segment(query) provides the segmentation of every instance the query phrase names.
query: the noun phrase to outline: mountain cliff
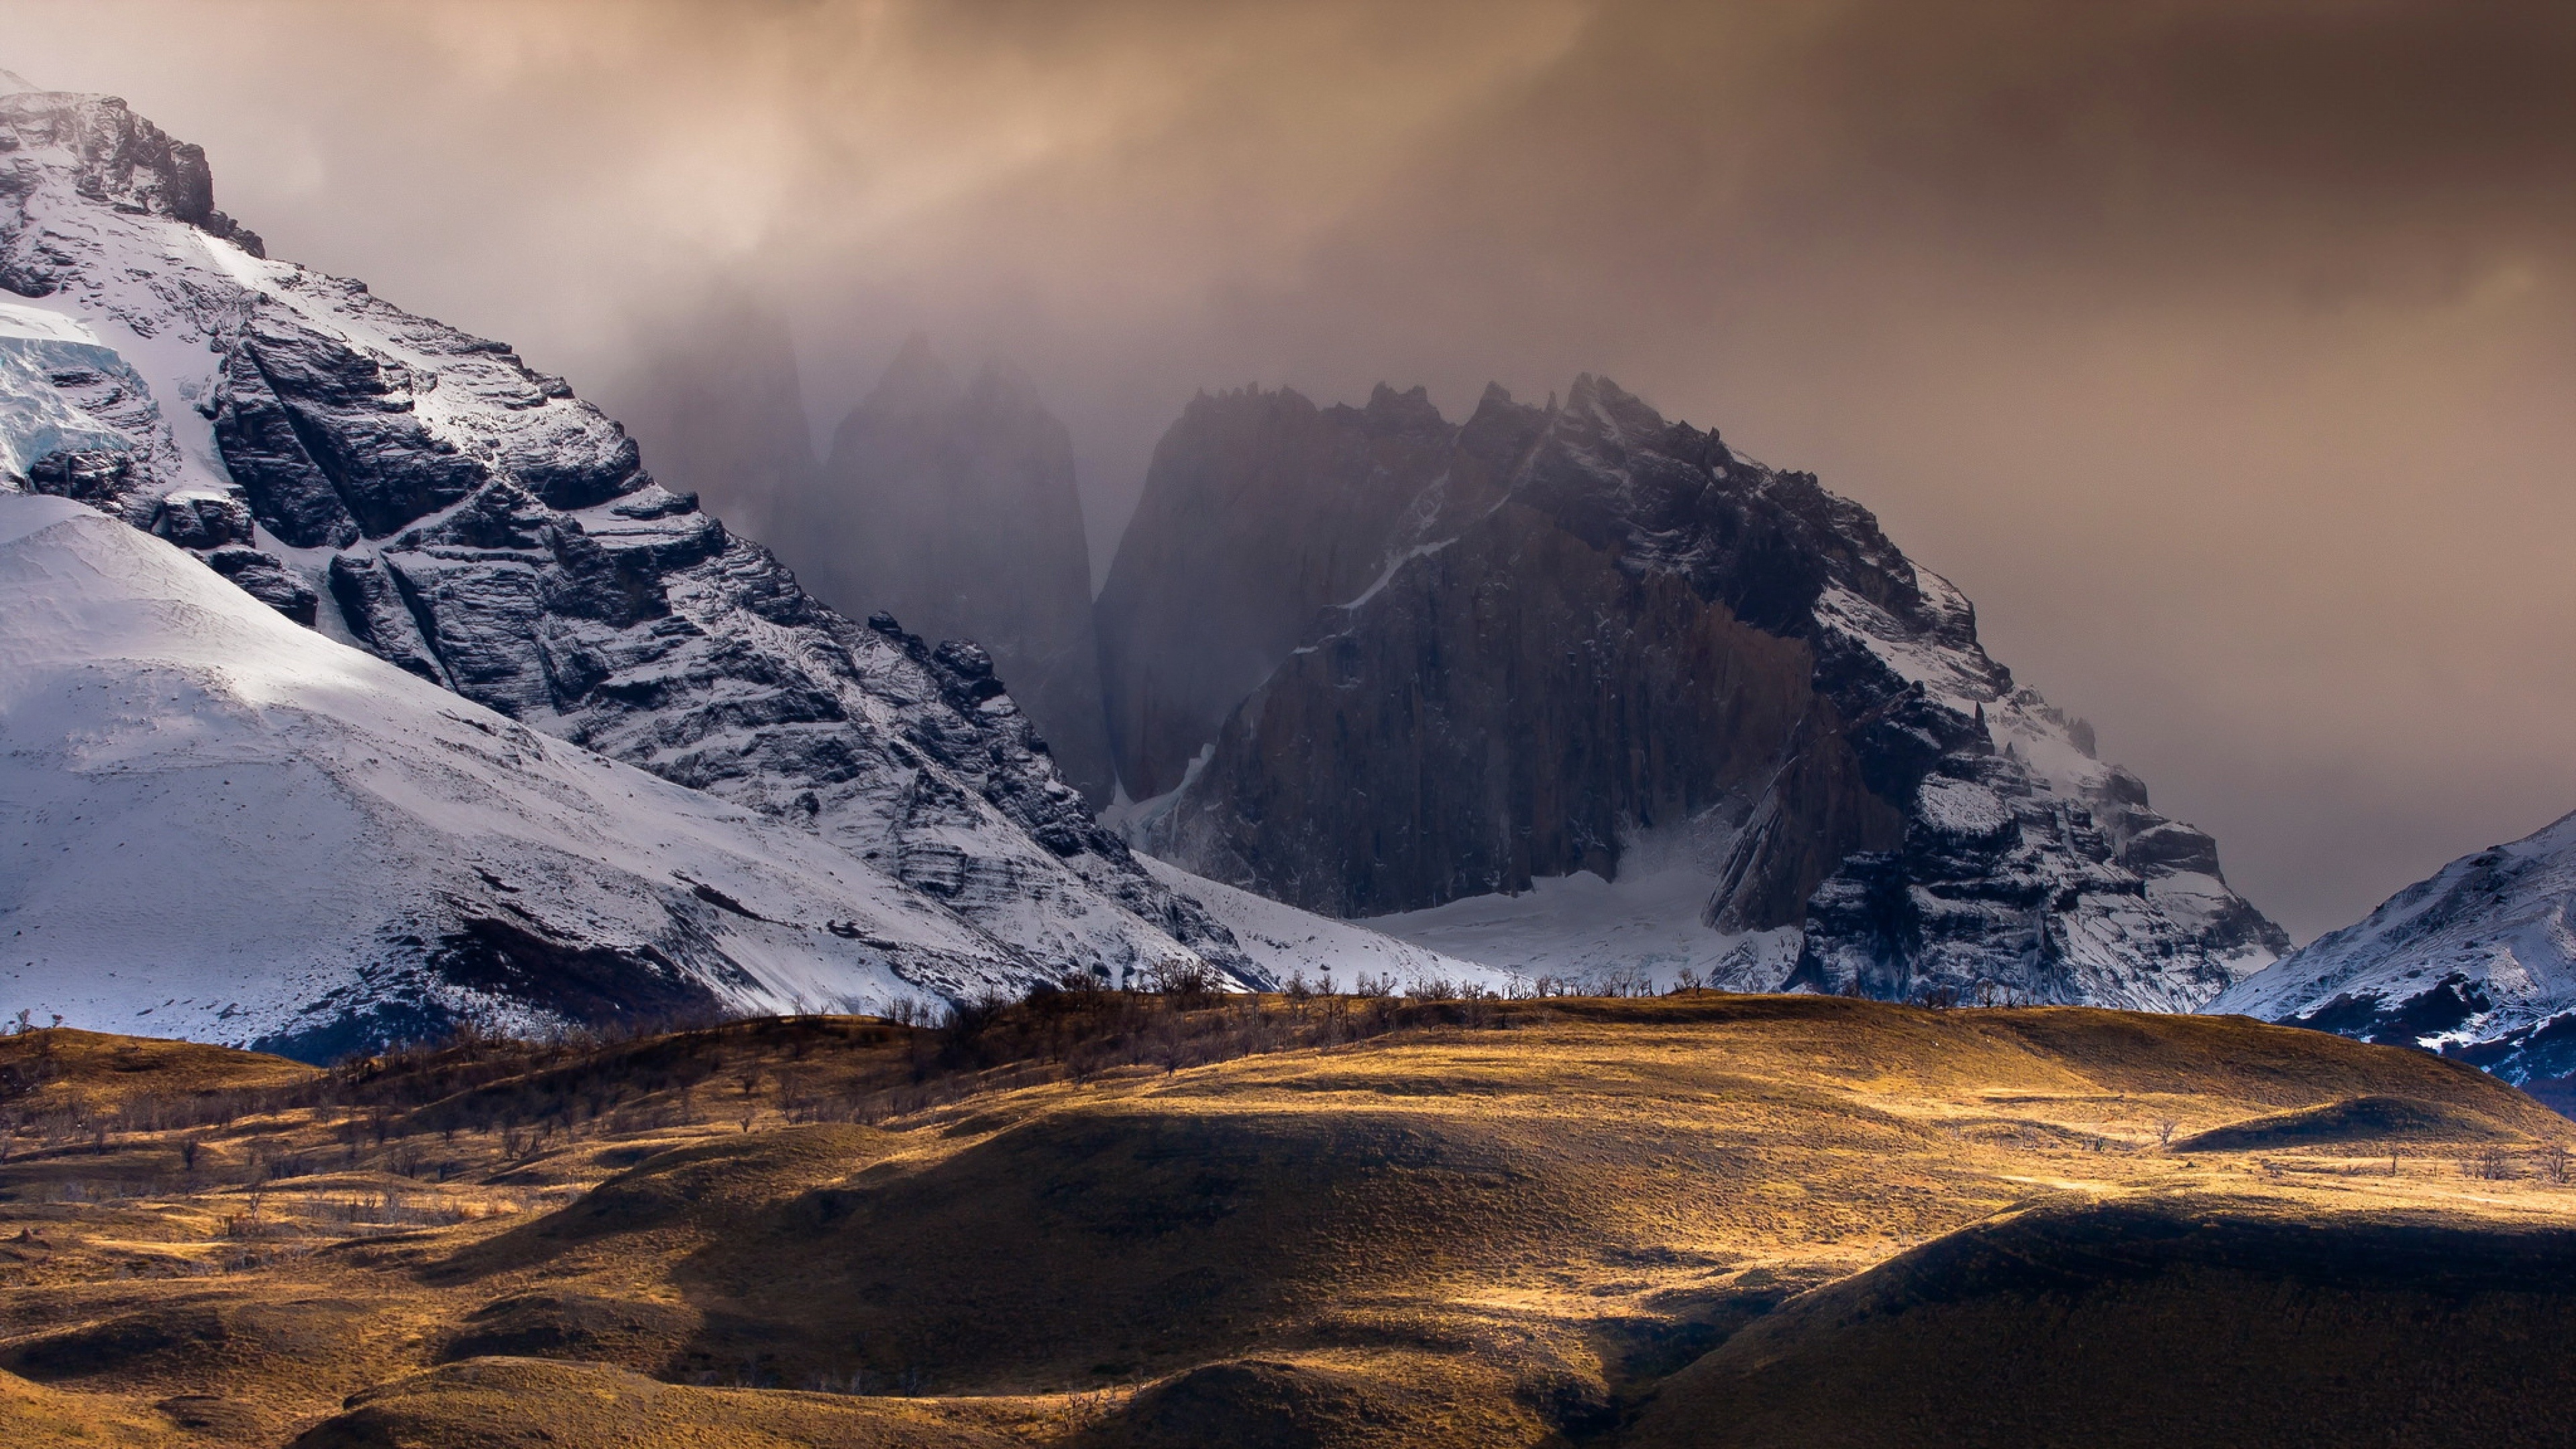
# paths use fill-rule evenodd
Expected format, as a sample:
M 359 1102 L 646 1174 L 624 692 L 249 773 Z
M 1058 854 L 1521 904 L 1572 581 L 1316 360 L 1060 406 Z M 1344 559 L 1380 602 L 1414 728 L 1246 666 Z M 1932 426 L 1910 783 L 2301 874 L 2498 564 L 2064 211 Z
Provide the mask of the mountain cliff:
M 1456 435 L 1419 388 L 1402 394 L 1381 385 L 1365 408 L 1319 408 L 1294 391 L 1227 393 L 1195 402 L 1155 449 L 1140 504 L 1121 541 L 1096 603 L 1101 671 L 1118 778 L 1130 797 L 1142 800 L 1168 794 L 1235 707 L 1302 643 L 1319 610 L 1358 597 L 1383 570 L 1403 513 L 1442 472 Z
M 506 347 L 400 311 L 353 282 L 262 258 L 254 239 L 216 211 L 202 152 L 171 139 L 113 98 L 26 91 L 0 96 L 0 284 L 17 297 L 0 316 L 0 403 L 10 439 L 8 487 L 72 498 L 177 544 L 277 611 L 530 728 L 801 829 L 903 888 L 926 896 L 1042 974 L 1074 968 L 1112 976 L 1183 961 L 1259 976 L 1214 917 L 1146 872 L 1066 782 L 981 648 L 928 644 L 883 614 L 856 625 L 817 603 L 767 551 L 654 481 L 624 430 Z
M 841 421 L 829 459 L 811 483 L 780 492 L 774 514 L 783 556 L 816 595 L 854 610 L 888 610 L 931 637 L 971 640 L 984 647 L 1047 743 L 1062 777 L 1102 804 L 1112 791 L 1090 605 L 1091 578 L 1069 434 L 1040 403 L 1027 380 L 1000 366 L 985 366 L 961 384 L 920 336 L 904 345 L 873 392 Z
M 1464 425 L 1446 423 L 1421 394 L 1380 389 L 1366 407 L 1317 409 L 1292 393 L 1203 395 L 1165 438 L 1099 608 L 1114 745 L 1147 847 L 1196 872 L 1327 914 L 1371 918 L 1392 931 L 1479 897 L 1529 893 L 1581 872 L 1616 883 L 1631 860 L 1675 863 L 1695 881 L 1696 941 L 1659 964 L 1743 987 L 1801 986 L 1901 998 L 1991 997 L 2179 1009 L 2204 1001 L 2288 948 L 2282 933 L 2225 885 L 2210 837 L 2154 812 L 2136 776 L 2093 759 L 2089 728 L 2068 720 L 1983 653 L 1966 599 L 1901 554 L 1865 509 L 1661 415 L 1608 381 L 1585 376 L 1559 405 L 1526 406 L 1491 388 Z
M 2466 856 L 2393 896 L 2362 921 L 2325 935 L 2225 993 L 2206 1008 L 2323 1029 L 2371 1041 L 2422 1047 L 2469 1060 L 2516 1084 L 2568 1094 L 2569 1078 L 2576 1078 L 2576 814 L 2521 839 Z

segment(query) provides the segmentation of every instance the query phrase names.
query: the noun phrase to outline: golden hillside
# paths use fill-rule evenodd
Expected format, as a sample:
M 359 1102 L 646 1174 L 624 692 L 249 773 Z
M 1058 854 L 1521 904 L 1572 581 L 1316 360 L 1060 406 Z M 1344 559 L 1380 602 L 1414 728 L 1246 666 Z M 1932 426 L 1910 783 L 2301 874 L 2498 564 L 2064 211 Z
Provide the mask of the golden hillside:
M 2571 1124 L 2478 1072 L 2425 1055 L 2248 1022 L 2065 1009 L 1941 1012 L 1814 996 L 1454 1002 L 1141 998 L 1108 993 L 1050 997 L 940 1031 L 817 1017 L 549 1047 L 477 1041 L 309 1074 L 241 1056 L 237 1091 L 201 1048 L 173 1053 L 166 1097 L 124 1047 L 66 1034 L 48 1082 L 0 1107 L 0 1412 L 27 1420 L 11 1442 L 104 1442 L 147 1429 L 165 1442 L 275 1445 L 660 1444 L 1466 1445 L 2051 1442 L 2108 1412 L 2155 1443 L 2282 1442 L 2360 1426 L 2478 1424 L 2481 1443 L 2516 1443 L 2576 1309 Z

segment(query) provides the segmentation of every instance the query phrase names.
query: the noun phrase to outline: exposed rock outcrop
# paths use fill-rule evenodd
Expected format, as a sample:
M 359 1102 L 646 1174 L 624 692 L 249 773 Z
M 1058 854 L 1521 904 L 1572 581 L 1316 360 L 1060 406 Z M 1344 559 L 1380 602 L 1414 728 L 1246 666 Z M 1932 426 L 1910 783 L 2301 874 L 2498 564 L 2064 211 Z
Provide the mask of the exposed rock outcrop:
M 1166 440 L 1100 610 L 1118 749 L 1150 848 L 1208 876 L 1337 915 L 1415 911 L 1583 871 L 1614 877 L 1632 839 L 1672 831 L 1692 837 L 1709 875 L 1702 920 L 1721 939 L 1799 927 L 1800 949 L 1728 956 L 1723 981 L 1901 997 L 1999 997 L 2181 1009 L 2201 1002 L 2287 947 L 2282 935 L 2223 884 L 2209 838 L 2152 812 L 2136 777 L 2094 761 L 2072 725 L 1981 651 L 1967 600 L 1896 550 L 1867 512 L 1801 474 L 1768 469 L 1600 379 L 1583 377 L 1560 406 L 1529 407 L 1492 388 L 1464 426 L 1446 425 L 1421 397 L 1380 390 L 1367 409 L 1314 409 L 1292 394 L 1203 397 Z

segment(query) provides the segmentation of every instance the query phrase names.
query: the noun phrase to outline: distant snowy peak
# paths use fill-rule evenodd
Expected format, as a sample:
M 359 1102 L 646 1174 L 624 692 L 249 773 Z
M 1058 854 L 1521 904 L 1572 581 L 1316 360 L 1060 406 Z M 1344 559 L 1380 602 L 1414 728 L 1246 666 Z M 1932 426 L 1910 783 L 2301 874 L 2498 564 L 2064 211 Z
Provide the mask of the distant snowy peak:
M 1037 975 L 1077 969 L 1107 976 L 1189 959 L 1259 979 L 1221 924 L 1150 875 L 1092 817 L 979 648 L 929 645 L 884 616 L 861 626 L 821 606 L 765 551 L 654 482 L 624 430 L 506 347 L 391 307 L 361 284 L 263 258 L 257 240 L 214 210 L 205 158 L 107 98 L 35 92 L 0 97 L 0 286 L 18 297 L 0 317 L 0 411 L 12 487 L 73 498 L 181 546 L 271 608 L 524 724 L 801 828 L 991 935 Z
M 2370 1040 L 2436 1049 L 2471 1061 L 2519 1084 L 2540 1084 L 2576 1076 L 2576 813 L 2527 837 L 2466 856 L 2392 897 L 2359 923 L 2326 935 L 2227 992 L 2206 1009 L 2304 1025 Z

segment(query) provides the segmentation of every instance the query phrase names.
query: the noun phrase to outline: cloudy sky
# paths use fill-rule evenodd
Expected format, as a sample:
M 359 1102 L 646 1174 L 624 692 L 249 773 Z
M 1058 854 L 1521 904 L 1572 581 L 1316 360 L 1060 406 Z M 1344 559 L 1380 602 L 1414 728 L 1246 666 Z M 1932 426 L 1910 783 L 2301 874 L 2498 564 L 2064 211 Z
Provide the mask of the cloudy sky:
M 1591 369 L 1873 507 L 1903 547 L 1976 598 L 1992 652 L 2098 729 L 2171 810 L 2214 830 L 2235 883 L 2305 939 L 2461 852 L 2530 831 L 2576 805 L 2576 10 L 2565 5 L 2389 0 L 1806 0 L 1729 5 L 1560 0 L 1398 4 L 731 3 L 0 3 L 0 64 L 49 87 L 111 91 L 214 156 L 220 203 L 268 236 L 273 254 L 364 277 L 391 300 L 497 337 L 600 392 L 712 293 L 748 294 L 789 321 L 814 422 L 826 430 L 913 328 L 961 359 L 1003 353 L 1029 371 L 1077 437 L 1096 551 L 1113 546 L 1154 438 L 1198 387 L 1290 384 L 1328 401 L 1418 380 L 1455 416 L 1489 378 L 1537 398 Z

